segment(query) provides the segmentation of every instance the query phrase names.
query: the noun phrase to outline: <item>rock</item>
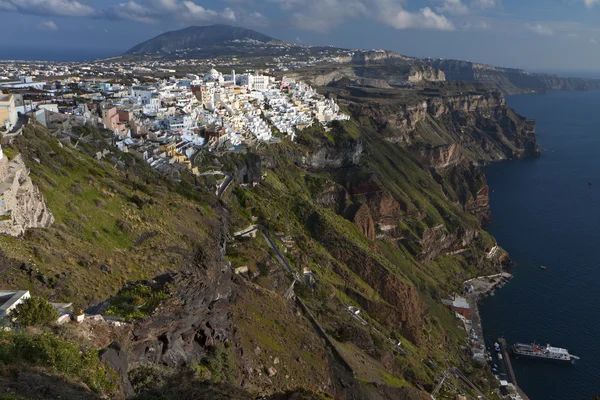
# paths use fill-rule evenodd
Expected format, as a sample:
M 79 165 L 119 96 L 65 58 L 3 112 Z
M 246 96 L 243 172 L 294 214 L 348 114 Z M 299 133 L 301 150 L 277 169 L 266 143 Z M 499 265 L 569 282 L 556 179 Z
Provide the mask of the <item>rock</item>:
M 49 282 L 49 278 L 46 276 L 42 274 L 38 274 L 36 277 L 44 286 L 48 286 Z
M 247 266 L 243 266 L 239 267 L 234 270 L 235 274 L 240 275 L 238 274 L 243 274 L 248 273 L 249 270 Z
M 277 370 L 275 368 L 271 367 L 270 366 L 267 370 L 267 373 L 269 377 L 272 377 L 276 375 L 277 374 Z
M 109 274 L 113 272 L 112 271 L 109 265 L 105 264 L 102 264 L 100 267 L 100 269 L 101 271 L 109 273 Z
M 56 324 L 63 324 L 70 321 L 71 317 L 69 314 L 64 314 L 59 316 L 56 322 L 58 323 Z
M 260 347 L 256 347 L 254 351 L 255 355 L 259 355 L 261 352 L 261 351 Z
M 0 234 L 5 234 L 13 236 L 20 236 L 24 234 L 26 229 L 33 228 L 49 228 L 54 222 L 54 217 L 48 207 L 45 199 L 37 187 L 33 183 L 30 177 L 29 169 L 25 165 L 22 156 L 18 155 L 14 159 L 10 161 L 5 157 L 0 160 L 0 183 L 7 184 L 7 188 L 2 195 L 4 201 L 5 215 L 10 215 L 10 219 L 0 225 Z
M 273 361 L 273 362 L 275 365 L 279 364 L 280 361 L 278 357 L 276 357 Z
M 118 342 L 112 342 L 108 347 L 100 351 L 99 356 L 101 362 L 115 370 L 119 376 L 120 380 L 120 385 L 127 396 L 133 396 L 135 393 L 127 375 L 128 367 L 128 360 L 127 353 L 123 350 Z

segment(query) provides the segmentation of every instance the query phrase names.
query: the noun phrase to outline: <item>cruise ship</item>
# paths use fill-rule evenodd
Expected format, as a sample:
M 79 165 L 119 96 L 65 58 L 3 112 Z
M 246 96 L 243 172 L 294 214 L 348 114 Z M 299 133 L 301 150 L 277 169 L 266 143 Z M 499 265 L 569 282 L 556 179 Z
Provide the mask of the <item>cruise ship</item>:
M 535 343 L 531 344 L 515 343 L 512 347 L 513 353 L 518 357 L 539 359 L 543 360 L 569 363 L 580 358 L 571 354 L 570 354 L 568 350 L 563 348 L 549 346 L 549 344 L 545 346 L 541 346 Z

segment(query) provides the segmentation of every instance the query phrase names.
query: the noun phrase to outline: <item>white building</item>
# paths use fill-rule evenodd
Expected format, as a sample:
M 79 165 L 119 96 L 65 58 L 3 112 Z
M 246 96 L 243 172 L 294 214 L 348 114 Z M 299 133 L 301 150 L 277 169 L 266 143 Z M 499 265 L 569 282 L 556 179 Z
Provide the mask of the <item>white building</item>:
M 0 291 L 0 318 L 4 318 L 8 317 L 13 310 L 20 304 L 30 297 L 29 291 L 25 290 L 18 291 Z

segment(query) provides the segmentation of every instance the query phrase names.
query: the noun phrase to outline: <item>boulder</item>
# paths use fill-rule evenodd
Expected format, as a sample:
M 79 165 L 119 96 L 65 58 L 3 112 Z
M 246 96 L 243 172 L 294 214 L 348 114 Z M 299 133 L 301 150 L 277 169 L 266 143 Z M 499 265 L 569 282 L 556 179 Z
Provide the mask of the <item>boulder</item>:
M 99 356 L 102 363 L 114 369 L 120 377 L 120 385 L 127 397 L 132 396 L 135 394 L 128 376 L 128 360 L 127 353 L 123 350 L 118 342 L 112 342 L 108 347 L 100 351 Z

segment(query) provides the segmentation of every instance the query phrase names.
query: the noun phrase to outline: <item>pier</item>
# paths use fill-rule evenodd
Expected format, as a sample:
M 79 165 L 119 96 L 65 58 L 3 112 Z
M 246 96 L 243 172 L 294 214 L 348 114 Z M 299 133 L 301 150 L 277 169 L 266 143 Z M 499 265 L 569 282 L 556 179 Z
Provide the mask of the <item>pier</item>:
M 503 358 L 502 362 L 504 364 L 508 382 L 513 385 L 520 398 L 524 400 L 530 400 L 527 396 L 518 386 L 515 374 L 512 365 L 510 358 L 510 354 L 507 342 L 504 338 L 499 338 L 498 340 Z

